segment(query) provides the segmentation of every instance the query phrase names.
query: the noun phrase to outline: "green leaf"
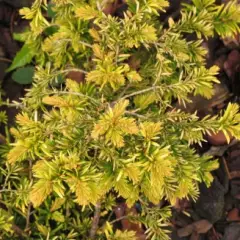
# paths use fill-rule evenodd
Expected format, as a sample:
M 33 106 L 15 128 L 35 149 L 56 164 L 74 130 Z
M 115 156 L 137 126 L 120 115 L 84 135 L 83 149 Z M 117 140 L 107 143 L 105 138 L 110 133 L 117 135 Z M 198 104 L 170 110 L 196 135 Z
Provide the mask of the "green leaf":
M 25 32 L 16 33 L 13 33 L 13 39 L 20 42 L 25 42 L 27 39 L 29 32 L 29 28 L 27 28 L 23 31 Z
M 17 54 L 14 59 L 12 64 L 11 65 L 7 70 L 7 72 L 9 72 L 19 67 L 21 67 L 31 62 L 32 59 L 34 55 L 30 48 L 25 44 Z
M 65 220 L 64 216 L 61 212 L 57 211 L 56 211 L 52 214 L 51 219 L 52 219 L 58 222 L 64 222 Z
M 55 5 L 56 4 L 51 4 L 53 3 L 49 4 L 48 3 L 47 9 L 47 13 L 48 17 L 53 18 L 55 17 L 56 13 L 56 11 L 55 13 L 53 9 Z
M 44 33 L 46 36 L 50 36 L 57 32 L 59 29 L 59 27 L 57 26 L 52 26 L 48 27 L 44 29 Z
M 23 85 L 26 84 L 31 84 L 33 80 L 34 71 L 34 67 L 30 67 L 30 66 L 28 67 L 20 68 L 15 71 L 12 75 L 13 80 L 18 83 Z

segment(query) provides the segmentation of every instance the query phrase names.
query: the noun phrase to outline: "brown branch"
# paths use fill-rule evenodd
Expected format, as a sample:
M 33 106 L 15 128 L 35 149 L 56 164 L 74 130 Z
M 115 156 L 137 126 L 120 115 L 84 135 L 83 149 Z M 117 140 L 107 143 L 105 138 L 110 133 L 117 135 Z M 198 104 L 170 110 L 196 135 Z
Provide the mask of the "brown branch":
M 16 225 L 14 223 L 12 226 L 12 229 L 18 236 L 23 237 L 27 237 L 26 233 L 20 228 Z
M 95 208 L 94 216 L 93 219 L 91 228 L 89 236 L 90 239 L 94 239 L 95 236 L 97 231 L 100 217 L 101 209 L 101 202 L 97 202 Z
M 7 142 L 5 136 L 3 136 L 0 132 L 0 144 L 6 144 Z
M 222 158 L 223 162 L 226 173 L 229 180 L 232 179 L 231 172 L 230 174 L 229 169 L 225 158 L 223 156 Z
M 26 220 L 25 231 L 26 233 L 29 229 L 30 223 L 30 218 L 32 205 L 30 202 L 28 205 Z M 29 180 L 31 181 L 33 177 L 32 170 L 32 162 L 33 161 L 29 160 Z
M 88 72 L 84 70 L 76 68 L 70 68 L 68 69 L 63 70 L 58 72 L 61 73 L 68 73 L 73 71 L 76 72 L 80 72 L 86 74 L 88 74 Z
M 232 179 L 239 178 L 240 176 L 240 171 L 231 171 L 230 174 L 230 178 L 228 179 Z
M 128 219 L 130 217 L 128 216 L 123 216 L 121 217 L 120 217 L 110 222 L 110 224 L 112 224 L 122 220 Z

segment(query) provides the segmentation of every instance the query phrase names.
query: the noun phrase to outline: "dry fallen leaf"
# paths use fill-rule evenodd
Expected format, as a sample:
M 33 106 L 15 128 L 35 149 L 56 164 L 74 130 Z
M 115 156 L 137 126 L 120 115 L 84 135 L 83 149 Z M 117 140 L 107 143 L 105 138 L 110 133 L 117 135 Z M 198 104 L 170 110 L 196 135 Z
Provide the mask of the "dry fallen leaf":
M 212 227 L 213 225 L 207 220 L 201 220 L 193 223 L 194 227 L 194 228 L 196 231 L 196 232 L 200 234 L 208 232 Z
M 227 216 L 227 221 L 240 221 L 239 209 L 238 208 L 234 208 L 230 211 L 229 212 Z
M 200 239 L 200 235 L 196 232 L 193 232 L 190 238 L 190 240 L 199 240 Z
M 179 237 L 184 237 L 188 236 L 193 233 L 194 228 L 193 224 L 189 224 L 191 225 L 188 225 L 185 227 L 177 230 L 177 233 Z
M 177 233 L 179 237 L 184 237 L 188 236 L 194 232 L 198 233 L 199 234 L 205 233 L 209 231 L 212 227 L 212 225 L 209 221 L 205 220 L 200 220 L 195 222 L 191 224 L 190 224 L 185 227 L 178 230 Z
M 84 82 L 84 81 L 85 76 L 84 73 L 76 71 L 72 71 L 67 74 L 67 78 L 68 78 L 75 81 L 79 83 Z
M 211 144 L 215 146 L 225 145 L 229 143 L 228 142 L 227 139 L 222 131 L 219 131 L 218 133 L 210 135 L 207 135 L 207 139 L 210 143 Z M 230 137 L 230 141 L 234 138 Z

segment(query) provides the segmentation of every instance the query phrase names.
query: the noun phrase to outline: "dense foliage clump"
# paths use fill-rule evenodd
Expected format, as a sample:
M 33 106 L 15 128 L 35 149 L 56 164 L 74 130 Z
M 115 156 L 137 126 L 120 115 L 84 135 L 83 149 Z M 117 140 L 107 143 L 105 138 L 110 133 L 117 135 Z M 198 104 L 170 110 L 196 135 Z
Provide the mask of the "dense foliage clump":
M 105 14 L 103 10 L 107 1 L 52 0 L 50 5 L 44 0 L 36 0 L 31 8 L 23 8 L 20 13 L 31 22 L 30 29 L 21 35 L 25 43 L 21 51 L 26 53 L 25 64 L 34 57 L 36 64 L 33 84 L 20 104 L 22 112 L 16 116 L 16 127 L 10 130 L 16 141 L 9 150 L 5 148 L 6 161 L 1 161 L 1 201 L 4 207 L 0 209 L 0 228 L 3 239 L 19 239 L 19 234 L 25 239 L 136 239 L 135 232 L 115 230 L 112 223 L 112 212 L 118 197 L 122 197 L 130 207 L 138 202 L 142 205 L 139 215 L 131 216 L 131 220 L 145 225 L 147 239 L 168 239 L 168 220 L 170 216 L 170 207 L 160 208 L 156 205 L 163 199 L 173 205 L 177 199 L 188 198 L 197 199 L 199 192 L 198 183 L 203 182 L 209 186 L 213 179 L 211 171 L 218 167 L 218 163 L 210 157 L 199 155 L 190 145 L 204 141 L 204 135 L 223 131 L 229 141 L 231 136 L 240 138 L 240 119 L 239 106 L 230 103 L 225 111 L 220 116 L 207 116 L 200 120 L 197 115 L 184 112 L 176 108 L 177 101 L 183 105 L 190 101 L 189 94 L 200 95 L 209 99 L 213 94 L 213 85 L 218 83 L 217 77 L 218 69 L 215 65 L 207 70 L 205 65 L 206 49 L 202 46 L 203 40 L 218 34 L 222 37 L 235 35 L 239 30 L 240 9 L 234 0 L 225 5 L 215 5 L 215 0 L 193 0 L 191 5 L 184 4 L 179 21 L 169 18 L 167 23 L 162 23 L 157 16 L 169 6 L 168 0 L 126 0 L 128 7 L 120 18 Z M 81 73 L 82 78 L 78 81 L 69 77 L 72 72 Z M 186 34 L 193 34 L 193 41 L 186 40 Z M 13 63 L 9 70 L 16 68 L 19 64 Z

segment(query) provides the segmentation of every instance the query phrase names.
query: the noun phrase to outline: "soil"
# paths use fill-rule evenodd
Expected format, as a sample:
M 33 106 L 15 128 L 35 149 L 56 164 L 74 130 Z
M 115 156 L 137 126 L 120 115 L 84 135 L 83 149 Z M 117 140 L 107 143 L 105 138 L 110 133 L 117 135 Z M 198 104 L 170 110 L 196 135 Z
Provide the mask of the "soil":
M 170 239 L 177 240 L 240 240 L 240 143 L 232 138 L 229 145 L 221 132 L 211 136 L 206 136 L 206 141 L 201 148 L 197 147 L 200 154 L 209 153 L 214 154 L 219 160 L 220 164 L 220 168 L 214 172 L 214 181 L 209 189 L 204 185 L 200 185 L 200 198 L 195 202 L 185 199 L 178 202 L 173 210 L 173 216 L 171 220 L 173 232 Z M 240 103 L 240 35 L 234 38 L 228 39 L 213 38 L 205 42 L 204 45 L 209 51 L 207 62 L 208 67 L 214 64 L 219 66 L 220 70 L 219 79 L 221 83 L 215 86 L 215 93 L 212 99 L 208 100 L 198 97 L 192 96 L 192 103 L 186 109 L 191 112 L 198 111 L 200 117 L 210 114 L 215 114 L 226 107 L 226 105 L 229 101 Z M 13 32 L 19 32 L 29 23 L 21 19 L 18 13 L 20 7 L 31 5 L 32 0 L 0 0 L 0 79 L 2 88 L 5 93 L 4 98 L 17 101 L 24 96 L 24 90 L 26 87 L 14 82 L 11 77 L 11 73 L 5 72 L 17 52 L 21 47 L 20 43 L 13 40 Z M 121 0 L 116 1 L 106 7 L 105 13 L 121 17 L 123 12 L 126 8 L 126 4 Z M 169 16 L 175 19 L 179 18 L 180 1 L 171 0 L 171 5 L 167 12 L 161 15 L 161 20 L 166 22 Z M 123 220 L 122 227 L 126 229 L 133 229 L 138 232 L 139 239 L 144 239 L 144 232 L 142 228 Z M 118 206 L 119 212 L 115 209 L 115 213 L 118 217 L 126 211 L 136 213 L 136 209 L 127 209 L 122 201 Z M 14 108 L 8 108 L 7 112 L 9 119 L 9 125 L 14 124 L 14 118 L 18 111 Z M 76 81 L 82 81 L 83 76 L 75 75 Z M 178 107 L 184 110 L 183 105 Z M 5 130 L 0 129 L 3 135 Z M 138 64 L 134 62 L 130 64 Z M 189 215 L 185 214 L 187 211 Z

